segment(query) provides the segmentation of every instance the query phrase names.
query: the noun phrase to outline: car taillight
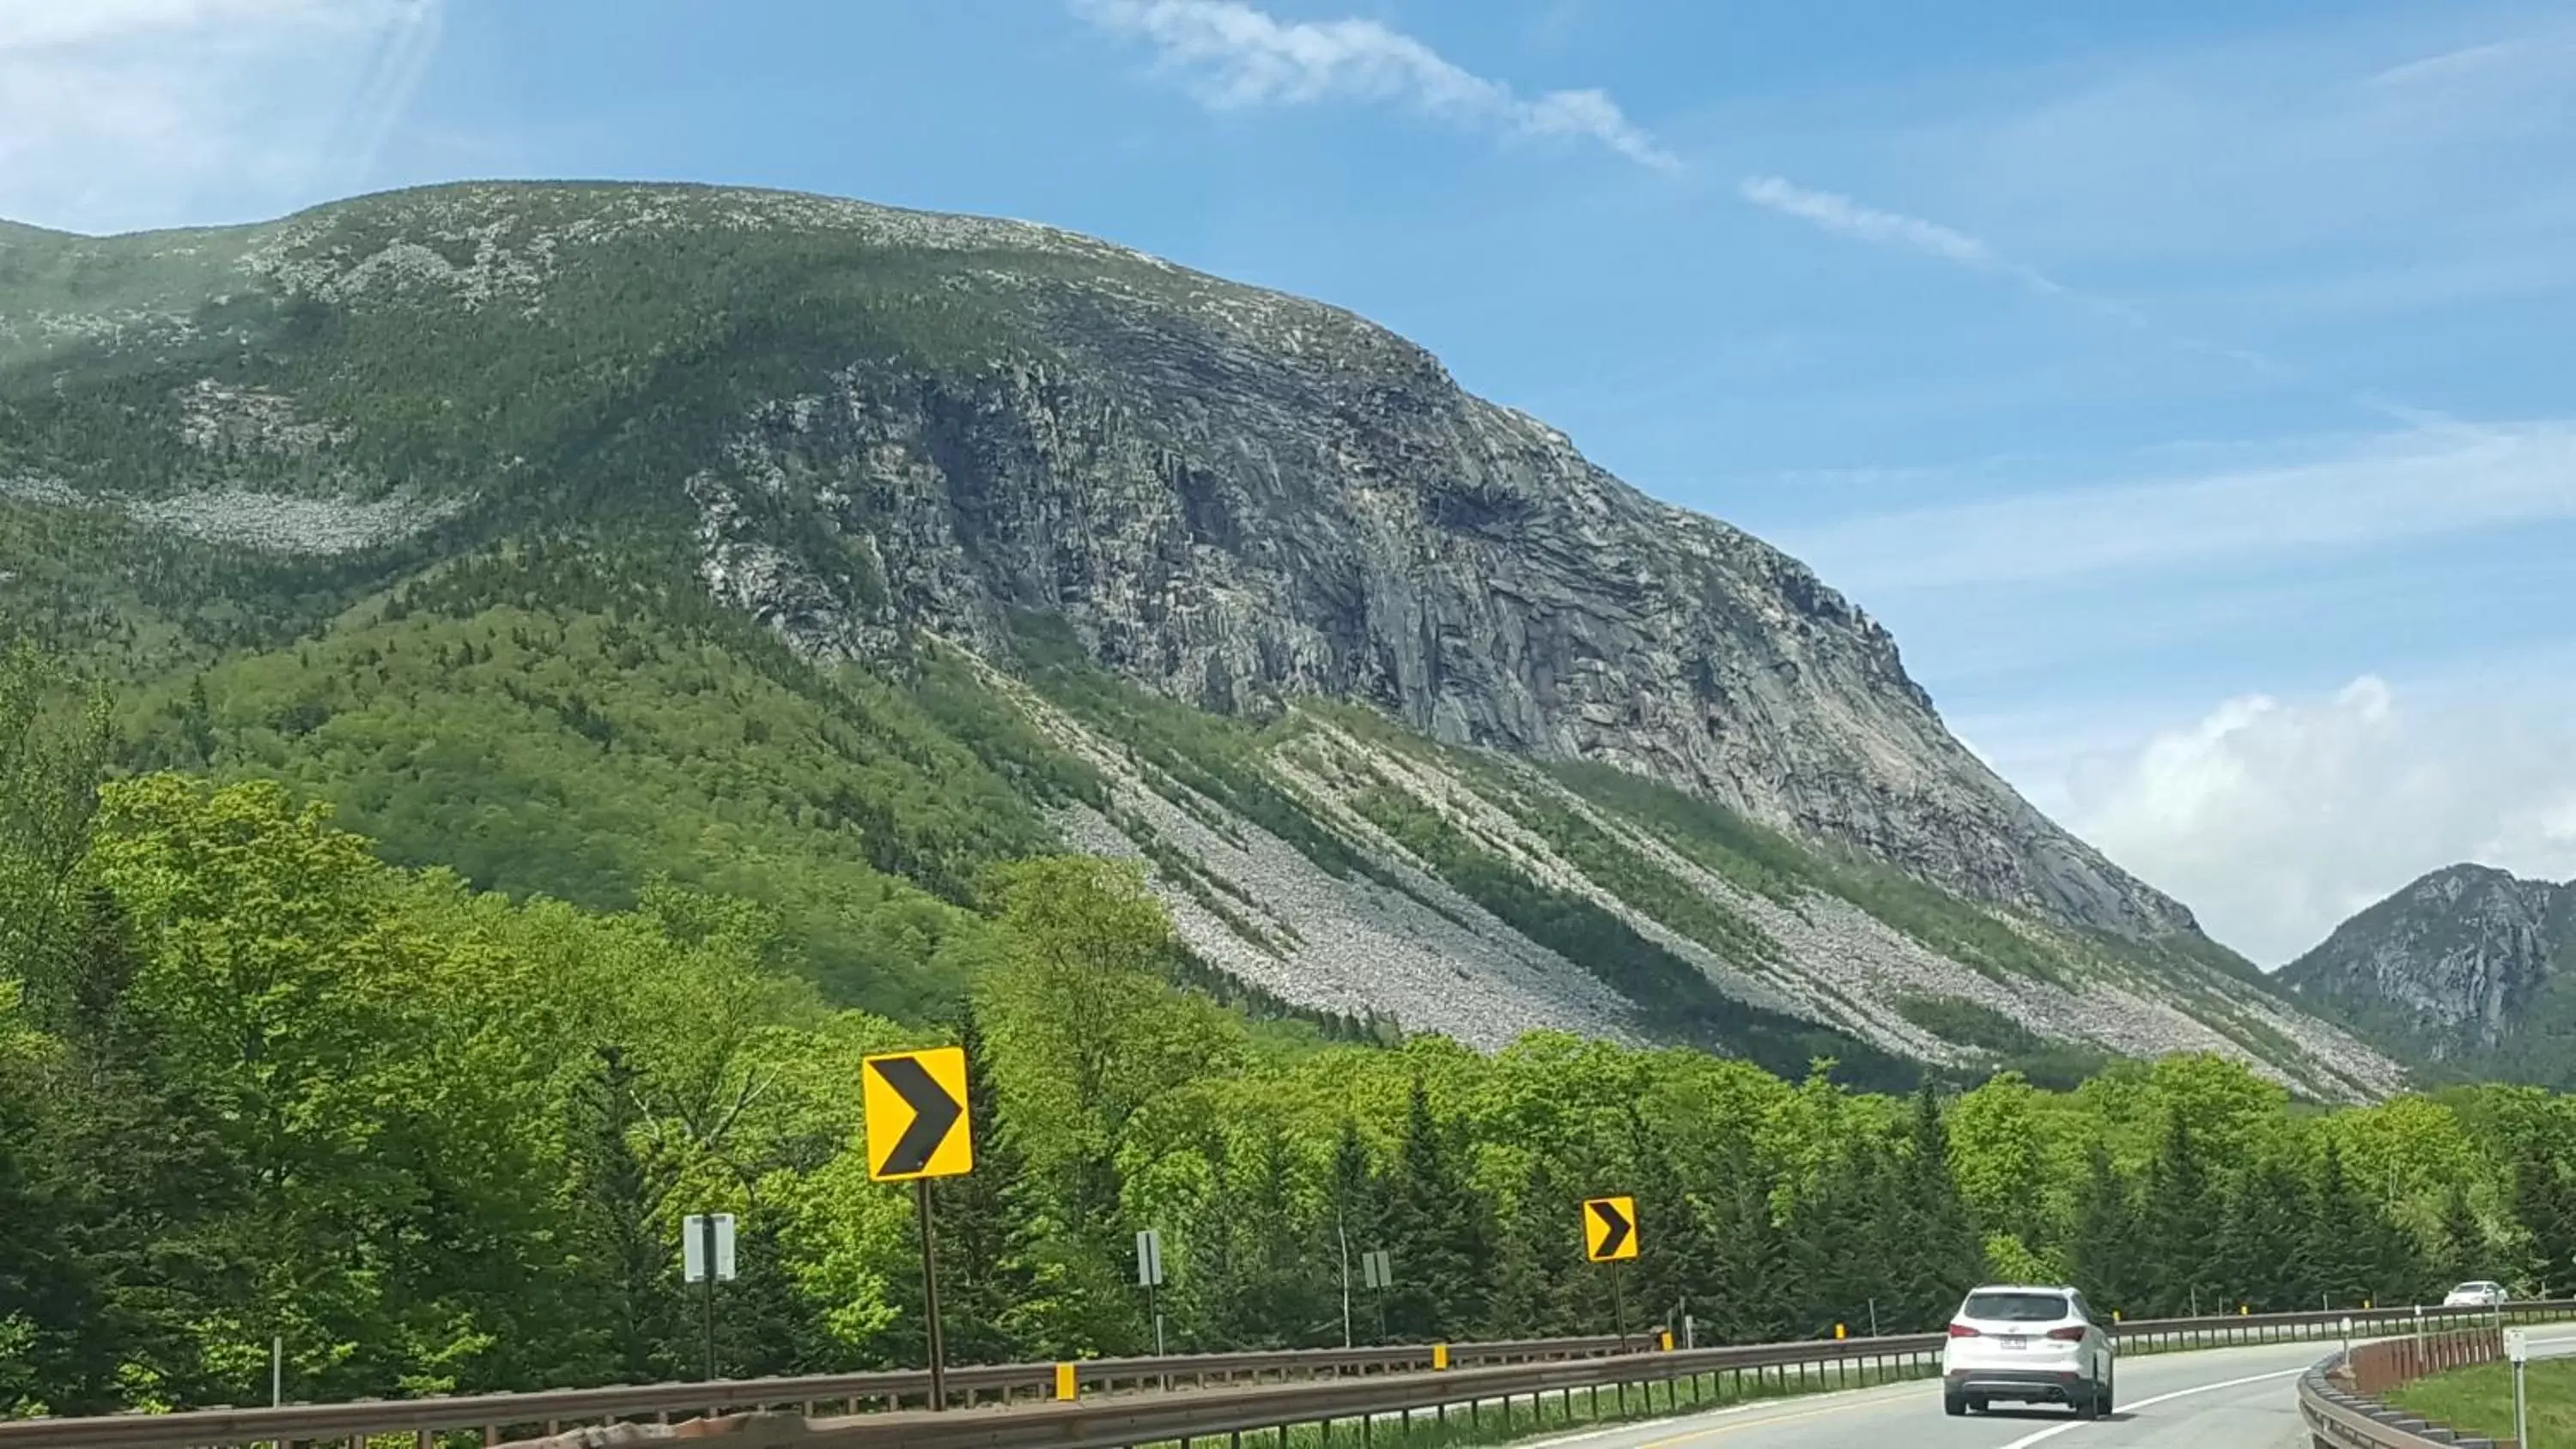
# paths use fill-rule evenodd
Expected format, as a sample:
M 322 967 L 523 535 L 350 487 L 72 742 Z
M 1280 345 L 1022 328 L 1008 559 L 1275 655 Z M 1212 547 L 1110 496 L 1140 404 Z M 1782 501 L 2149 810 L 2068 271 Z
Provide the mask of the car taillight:
M 1948 1326 L 1948 1337 L 1955 1338 L 1974 1337 L 1981 1336 L 1978 1329 L 1963 1323 L 1954 1322 Z
M 2085 1329 L 2080 1326 L 2066 1326 L 2050 1330 L 2046 1336 L 2052 1340 L 2079 1342 L 2085 1337 Z

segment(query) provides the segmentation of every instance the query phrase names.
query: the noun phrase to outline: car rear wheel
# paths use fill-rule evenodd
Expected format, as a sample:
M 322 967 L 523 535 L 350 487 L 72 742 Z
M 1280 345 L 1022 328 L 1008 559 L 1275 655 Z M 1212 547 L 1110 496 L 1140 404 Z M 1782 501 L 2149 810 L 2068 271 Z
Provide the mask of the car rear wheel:
M 2073 1396 L 2078 1418 L 2086 1420 L 2100 1419 L 2103 1412 L 2103 1398 L 2098 1386 L 2084 1386 L 2081 1392 Z
M 1945 1413 L 1950 1416 L 1964 1416 L 1967 1411 L 1967 1402 L 1963 1394 L 1953 1391 L 1945 1391 L 1944 1398 Z
M 2115 1401 L 2115 1382 L 2113 1378 L 2106 1377 L 2101 1383 L 2098 1396 L 2100 1416 L 2106 1419 L 2113 1417 Z

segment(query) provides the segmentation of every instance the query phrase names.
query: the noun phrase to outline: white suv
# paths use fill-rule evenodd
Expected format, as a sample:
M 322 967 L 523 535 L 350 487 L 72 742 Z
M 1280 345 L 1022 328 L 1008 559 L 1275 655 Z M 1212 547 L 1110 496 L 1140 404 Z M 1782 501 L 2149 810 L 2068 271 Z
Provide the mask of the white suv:
M 2499 1306 L 2506 1302 L 2508 1296 L 2502 1286 L 2492 1281 L 2478 1280 L 2459 1284 L 2448 1292 L 2443 1301 L 2443 1307 L 2470 1306 Z
M 2109 1417 L 2114 1403 L 2114 1346 L 2078 1290 L 2063 1286 L 1988 1285 L 1971 1290 L 1950 1323 L 1942 1360 L 1944 1408 L 1950 1416 L 1985 1410 L 1991 1402 L 2065 1403 L 2086 1419 Z

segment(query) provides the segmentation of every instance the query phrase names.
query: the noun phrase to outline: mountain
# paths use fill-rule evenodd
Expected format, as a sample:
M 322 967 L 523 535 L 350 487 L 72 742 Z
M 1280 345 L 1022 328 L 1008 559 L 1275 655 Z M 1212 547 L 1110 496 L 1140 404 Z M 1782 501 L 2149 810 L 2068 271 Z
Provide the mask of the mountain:
M 1857 1063 L 2023 1061 L 2066 1072 L 2099 1053 L 2223 1050 L 2320 1096 L 2370 1095 L 2398 1080 L 2389 1059 L 2287 1006 L 2173 903 L 2042 817 L 1950 736 L 1883 629 L 1799 564 L 1736 529 L 1651 500 L 1586 462 L 1561 433 L 1463 392 L 1427 352 L 1356 317 L 1049 228 L 749 190 L 630 185 L 468 185 L 373 196 L 250 227 L 96 239 L 0 232 L 0 609 L 126 678 L 139 760 L 294 779 L 408 861 L 451 863 L 485 885 L 616 903 L 656 872 L 722 885 L 779 905 L 834 990 L 893 1009 L 927 1009 L 973 961 L 963 907 L 981 863 L 1066 844 L 1146 860 L 1211 981 L 1278 1008 L 1439 1030 L 1487 1046 L 1535 1026 Z
M 2324 942 L 2283 969 L 2278 979 L 2290 996 L 2406 1056 L 2518 1079 L 2560 1084 L 2576 1081 L 2576 885 L 2527 880 L 2488 866 L 2462 863 L 2429 873 L 2340 925 Z

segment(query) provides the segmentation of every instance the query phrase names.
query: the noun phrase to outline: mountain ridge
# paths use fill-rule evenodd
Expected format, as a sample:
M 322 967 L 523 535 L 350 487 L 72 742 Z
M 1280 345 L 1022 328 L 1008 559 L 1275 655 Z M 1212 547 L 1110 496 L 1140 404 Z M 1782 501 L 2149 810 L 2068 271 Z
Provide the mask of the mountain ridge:
M 2566 1052 L 2572 1002 L 2563 994 L 2576 984 L 2576 883 L 2528 879 L 2496 867 L 2468 861 L 2432 870 L 2350 918 L 2279 973 L 2284 993 L 2347 1023 L 2386 1046 L 2464 1069 L 2484 1064 L 2517 1076 L 2555 1078 L 2576 1072 L 2576 1052 Z
M 1688 877 L 1674 841 L 1545 784 L 1547 769 L 1613 765 L 1808 844 L 1743 846 L 1790 861 L 1788 903 L 1857 890 L 1941 939 L 1954 983 L 2003 961 L 2079 981 L 2115 956 L 2188 1024 L 2214 1012 L 2237 1049 L 2343 1085 L 2392 1080 L 2387 1062 L 2282 1016 L 2242 962 L 2201 936 L 2188 912 L 2045 819 L 1948 734 L 1884 629 L 1794 560 L 1729 525 L 1651 499 L 1587 462 L 1556 429 L 1464 393 L 1429 352 L 1342 309 L 1240 286 L 1056 229 L 772 192 L 608 184 L 438 187 L 337 203 L 262 226 L 50 244 L 41 265 L 0 264 L 17 322 L 0 321 L 0 506 L 66 557 L 14 586 L 60 628 L 123 632 L 165 669 L 373 628 L 348 608 L 550 531 L 581 541 L 555 567 L 606 569 L 636 549 L 684 563 L 708 597 L 762 624 L 811 665 L 904 677 L 932 638 L 999 665 L 1021 654 L 1027 618 L 1058 619 L 1074 652 L 1128 686 L 1259 730 L 1323 699 L 1376 709 L 1441 755 L 1431 776 L 1302 723 L 1264 746 L 1180 722 L 1163 773 L 1224 769 L 1159 791 L 1210 818 L 1251 807 L 1309 856 L 1409 860 L 1537 929 L 1597 943 L 1664 991 L 1757 995 L 1756 905 Z M 1843 1003 L 1821 957 L 1796 964 L 1781 1001 L 1898 1050 L 1944 1053 L 1889 997 Z M 1146 706 L 1081 685 L 1123 730 L 1149 728 Z M 666 576 L 618 585 L 659 611 L 686 608 Z M 523 607 L 575 587 L 560 576 L 508 584 Z M 554 708 L 578 732 L 604 729 L 587 694 Z M 1490 748 L 1541 772 L 1499 779 L 1471 762 Z M 1922 886 L 1848 875 L 1842 856 L 1911 874 Z M 1552 951 L 1554 980 L 1621 971 Z M 1316 787 L 1326 766 L 1354 771 L 1348 795 Z M 1137 753 L 1132 734 L 1081 748 Z

